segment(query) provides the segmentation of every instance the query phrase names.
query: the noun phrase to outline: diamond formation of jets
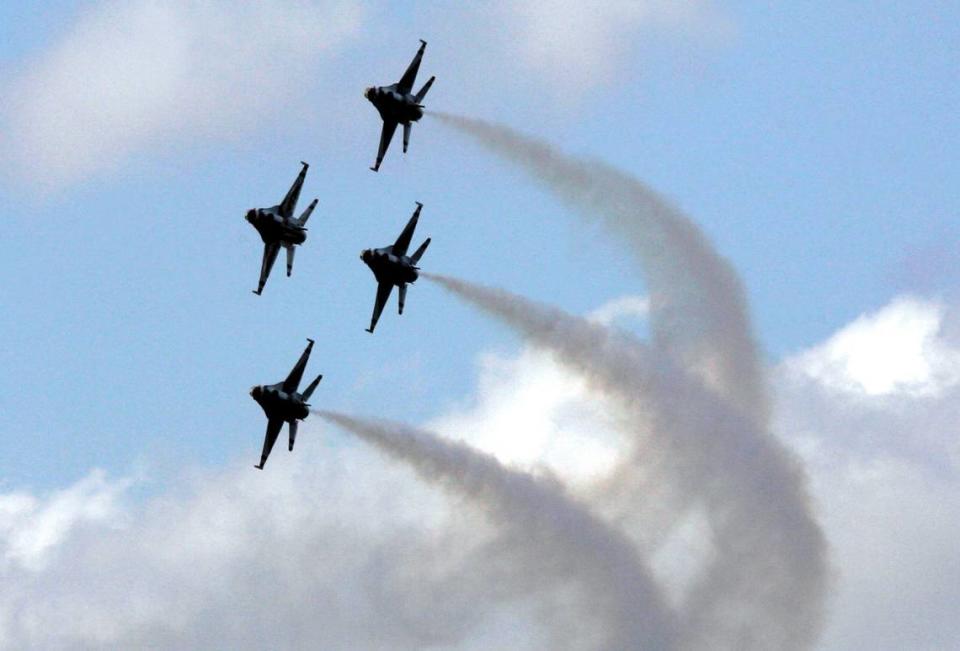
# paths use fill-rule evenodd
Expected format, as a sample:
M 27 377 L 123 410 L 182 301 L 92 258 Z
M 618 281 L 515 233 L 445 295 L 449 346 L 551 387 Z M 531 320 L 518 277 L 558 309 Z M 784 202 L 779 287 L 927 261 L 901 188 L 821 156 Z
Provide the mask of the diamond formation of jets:
M 403 153 L 407 151 L 412 124 L 423 116 L 423 108 L 422 101 L 436 78 L 431 77 L 417 93 L 413 95 L 413 88 L 427 42 L 420 39 L 421 45 L 409 66 L 399 81 L 393 85 L 367 88 L 363 95 L 376 107 L 383 121 L 381 136 L 376 161 L 371 170 L 378 171 L 388 147 L 399 124 L 403 124 Z
M 282 382 L 270 385 L 259 385 L 252 388 L 250 392 L 251 397 L 260 405 L 267 417 L 268 422 L 260 462 L 254 467 L 262 469 L 275 443 L 284 423 L 289 423 L 289 451 L 293 450 L 299 421 L 305 419 L 309 414 L 309 404 L 307 403 L 323 376 L 319 374 L 302 394 L 297 392 L 301 380 L 314 343 L 313 339 L 308 339 L 308 344 L 286 379 Z
M 378 283 L 376 298 L 370 326 L 366 331 L 372 333 L 394 286 L 399 288 L 399 314 L 403 314 L 407 284 L 415 282 L 419 276 L 417 264 L 431 242 L 429 236 L 411 256 L 406 255 L 423 206 L 421 202 L 416 202 L 417 207 L 407 224 L 393 245 L 376 249 L 366 249 L 361 254 L 361 260 L 371 269 Z
M 280 205 L 267 208 L 250 209 L 246 214 L 246 220 L 256 229 L 265 245 L 258 287 L 253 293 L 261 295 L 281 247 L 287 251 L 287 277 L 291 275 L 296 246 L 306 241 L 306 223 L 319 201 L 314 199 L 299 218 L 293 217 L 309 165 L 301 160 L 302 168 Z M 293 450 L 299 422 L 309 416 L 309 400 L 323 376 L 319 374 L 301 394 L 298 390 L 315 341 L 308 338 L 308 344 L 285 380 L 275 384 L 254 386 L 249 393 L 263 410 L 268 420 L 260 461 L 254 468 L 263 468 L 285 423 L 289 426 L 289 451 Z M 418 263 L 431 242 L 429 236 L 411 256 L 407 254 L 424 204 L 416 201 L 416 209 L 394 244 L 381 248 L 364 250 L 360 257 L 373 273 L 378 284 L 374 308 L 368 332 L 373 333 L 394 286 L 398 287 L 399 314 L 403 315 L 407 286 L 419 278 Z M 412 124 L 424 116 L 423 100 L 435 80 L 433 75 L 416 94 L 412 92 L 427 43 L 421 39 L 419 49 L 400 80 L 393 85 L 367 88 L 363 94 L 377 109 L 383 121 L 383 126 L 375 165 L 369 169 L 377 172 L 398 126 L 403 124 L 403 153 L 407 152 Z
M 251 209 L 246 214 L 246 219 L 259 233 L 264 243 L 264 251 L 258 287 L 253 293 L 261 294 L 281 247 L 286 248 L 287 264 L 287 277 L 291 275 L 294 258 L 295 246 L 302 244 L 306 238 L 306 223 L 319 200 L 314 199 L 298 219 L 293 216 L 309 165 L 301 161 L 302 169 L 281 203 L 270 208 Z

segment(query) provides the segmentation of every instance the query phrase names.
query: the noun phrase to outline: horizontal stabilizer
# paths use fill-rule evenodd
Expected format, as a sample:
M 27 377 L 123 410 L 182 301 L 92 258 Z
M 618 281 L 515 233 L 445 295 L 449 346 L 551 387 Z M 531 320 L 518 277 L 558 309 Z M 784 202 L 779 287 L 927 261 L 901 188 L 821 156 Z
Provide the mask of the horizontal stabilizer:
M 419 261 L 428 247 L 431 241 L 431 238 L 427 238 L 416 251 L 413 255 L 412 259 L 415 265 Z
M 415 100 L 418 105 L 421 103 L 435 80 L 435 76 L 431 76 L 430 78 L 416 95 Z
M 287 260 L 286 265 L 286 275 L 289 277 L 292 273 L 292 268 L 294 261 L 295 251 L 295 247 L 292 245 L 286 245 Z
M 322 373 L 315 378 L 315 379 L 305 390 L 302 395 L 304 401 L 309 400 L 309 399 L 319 383 L 322 379 Z
M 318 203 L 318 199 L 315 198 L 309 205 L 302 214 L 299 219 L 298 222 L 301 227 L 305 226 L 306 223 Z
M 295 443 L 297 433 L 298 425 L 298 421 L 294 420 L 289 422 L 289 438 L 288 451 L 292 451 Z

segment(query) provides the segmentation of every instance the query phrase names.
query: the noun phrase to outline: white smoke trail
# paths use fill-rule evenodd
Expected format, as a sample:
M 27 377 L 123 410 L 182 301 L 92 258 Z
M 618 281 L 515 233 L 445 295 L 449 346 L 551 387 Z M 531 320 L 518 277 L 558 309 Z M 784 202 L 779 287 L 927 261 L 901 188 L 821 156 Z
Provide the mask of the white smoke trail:
M 683 622 L 687 646 L 696 649 L 806 649 L 816 641 L 821 627 L 823 599 L 826 587 L 826 549 L 822 533 L 811 513 L 803 473 L 783 448 L 747 415 L 729 405 L 662 354 L 645 348 L 636 338 L 506 292 L 432 274 L 423 275 L 509 325 L 533 342 L 552 351 L 562 363 L 584 376 L 595 390 L 618 401 L 636 428 L 653 421 L 655 458 L 668 464 L 658 476 L 673 483 L 688 503 L 704 504 L 713 536 L 713 558 L 688 595 Z
M 392 456 L 409 463 L 424 480 L 440 483 L 451 490 L 467 495 L 495 514 L 499 523 L 519 529 L 516 541 L 523 545 L 526 561 L 547 559 L 552 576 L 573 579 L 587 592 L 584 601 L 589 613 L 600 619 L 599 638 L 592 638 L 586 647 L 584 640 L 567 640 L 568 648 L 594 648 L 609 651 L 632 649 L 668 650 L 677 648 L 678 632 L 675 617 L 635 550 L 623 534 L 607 525 L 568 495 L 558 482 L 508 469 L 492 457 L 462 444 L 441 439 L 431 434 L 398 424 L 364 420 L 329 411 L 317 411 L 321 417 L 346 429 Z M 530 562 L 517 567 L 518 574 L 530 573 Z
M 631 254 L 636 256 L 648 280 L 651 299 L 651 326 L 655 343 L 703 375 L 713 387 L 763 424 L 768 418 L 768 404 L 761 362 L 757 354 L 742 288 L 732 267 L 716 254 L 698 227 L 686 216 L 642 182 L 601 162 L 568 157 L 548 144 L 516 132 L 505 126 L 460 116 L 430 112 L 443 123 L 470 136 L 493 153 L 519 165 L 586 220 L 597 220 L 625 240 Z

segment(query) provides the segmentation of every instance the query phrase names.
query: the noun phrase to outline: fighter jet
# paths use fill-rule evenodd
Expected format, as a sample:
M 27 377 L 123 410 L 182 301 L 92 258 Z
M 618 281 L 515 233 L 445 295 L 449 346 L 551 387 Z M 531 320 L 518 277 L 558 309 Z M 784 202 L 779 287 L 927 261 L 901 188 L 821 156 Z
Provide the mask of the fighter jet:
M 406 71 L 397 83 L 389 86 L 367 88 L 363 95 L 376 107 L 383 121 L 383 125 L 376 162 L 370 169 L 377 172 L 398 125 L 403 123 L 403 153 L 407 152 L 412 123 L 419 120 L 423 115 L 423 100 L 435 79 L 432 75 L 418 93 L 413 94 L 413 88 L 427 42 L 420 39 L 421 46 Z
M 315 198 L 299 218 L 294 218 L 293 215 L 309 165 L 301 161 L 302 169 L 288 192 L 280 204 L 269 208 L 251 209 L 246 214 L 246 220 L 254 226 L 260 235 L 265 245 L 258 287 L 254 293 L 260 296 L 281 247 L 286 248 L 287 268 L 287 276 L 291 276 L 296 245 L 302 244 L 306 238 L 306 223 L 318 202 Z
M 261 407 L 268 418 L 268 422 L 260 462 L 254 467 L 262 469 L 285 422 L 289 424 L 289 451 L 293 449 L 297 432 L 298 421 L 306 418 L 309 414 L 309 406 L 307 402 L 322 378 L 319 374 L 302 394 L 296 393 L 314 343 L 313 339 L 308 339 L 308 345 L 284 382 L 271 385 L 260 385 L 252 388 L 250 394 Z
M 418 269 L 416 265 L 431 242 L 429 237 L 424 241 L 412 256 L 406 256 L 423 204 L 416 202 L 417 207 L 409 221 L 393 245 L 377 249 L 366 249 L 361 254 L 361 259 L 372 271 L 378 283 L 376 298 L 370 326 L 366 331 L 372 333 L 395 284 L 399 289 L 399 314 L 403 314 L 407 284 L 415 282 L 418 277 Z

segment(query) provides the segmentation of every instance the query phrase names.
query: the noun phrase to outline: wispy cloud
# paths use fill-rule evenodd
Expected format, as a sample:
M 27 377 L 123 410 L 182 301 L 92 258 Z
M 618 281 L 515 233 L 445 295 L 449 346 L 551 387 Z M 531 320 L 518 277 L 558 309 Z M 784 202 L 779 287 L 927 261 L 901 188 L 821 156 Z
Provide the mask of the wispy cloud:
M 193 0 L 110 2 L 83 7 L 75 21 L 52 46 L 20 64 L 21 70 L 2 91 L 7 103 L 2 115 L 5 148 L 8 158 L 4 172 L 52 189 L 118 166 L 146 148 L 190 143 L 195 139 L 233 140 L 269 119 L 281 119 L 291 107 L 290 100 L 303 94 L 304 79 L 313 79 L 322 58 L 337 51 L 356 34 L 363 11 L 360 3 L 353 0 L 278 0 L 240 5 L 223 1 L 199 2 Z
M 704 39 L 715 41 L 728 36 L 732 30 L 732 21 L 711 0 L 616 0 L 598 3 L 585 3 L 572 0 L 501 0 L 493 5 L 502 17 L 504 44 L 506 50 L 514 55 L 513 60 L 533 74 L 543 76 L 548 90 L 553 87 L 556 97 L 575 98 L 592 89 L 609 83 L 626 68 L 644 36 L 669 35 L 676 39 Z

